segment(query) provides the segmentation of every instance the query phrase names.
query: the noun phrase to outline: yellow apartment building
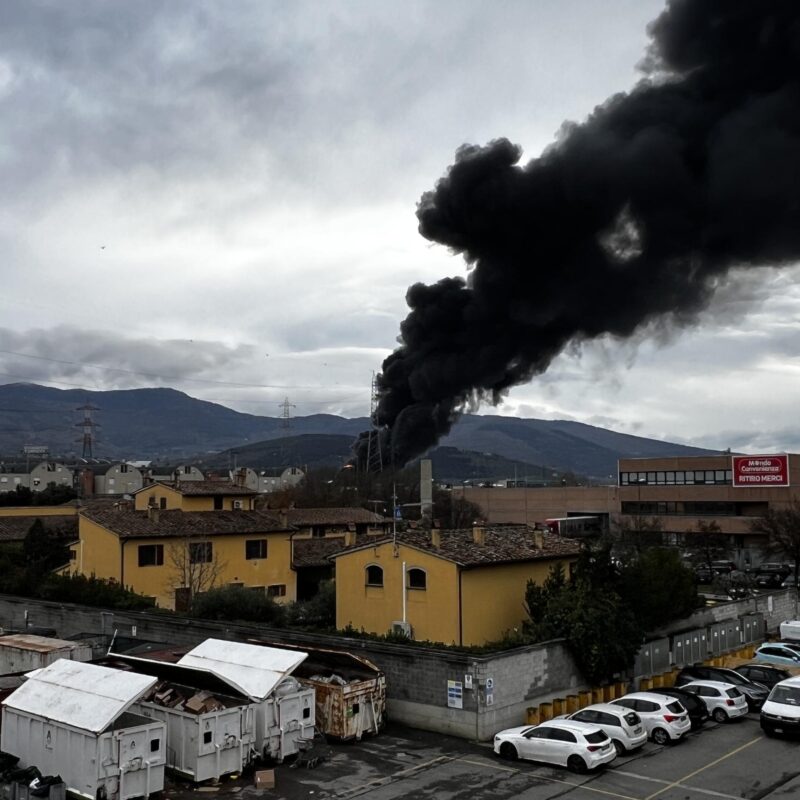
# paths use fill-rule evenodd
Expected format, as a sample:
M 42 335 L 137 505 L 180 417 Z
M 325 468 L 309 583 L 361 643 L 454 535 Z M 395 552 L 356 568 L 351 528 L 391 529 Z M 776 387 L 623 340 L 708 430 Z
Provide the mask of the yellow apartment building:
M 296 600 L 296 575 L 292 568 L 291 553 L 291 529 L 284 517 L 251 511 L 186 511 L 153 507 L 139 511 L 121 503 L 92 505 L 81 510 L 78 528 L 79 540 L 73 550 L 72 573 L 112 579 L 137 592 L 152 597 L 160 607 L 183 610 L 193 594 L 226 585 L 238 585 L 264 592 L 280 603 Z
M 360 542 L 335 554 L 337 625 L 340 629 L 348 626 L 379 634 L 394 630 L 404 630 L 415 639 L 459 645 L 479 645 L 501 638 L 505 632 L 520 626 L 525 616 L 523 604 L 527 581 L 544 582 L 554 564 L 563 564 L 566 573 L 579 556 L 580 546 L 578 542 L 525 526 L 513 525 L 454 530 L 408 531 L 370 542 Z
M 256 491 L 229 482 L 197 480 L 172 483 L 154 482 L 133 493 L 135 511 L 145 511 L 150 507 L 155 507 L 161 510 L 171 510 L 178 509 L 190 512 L 219 511 L 226 510 L 253 511 Z

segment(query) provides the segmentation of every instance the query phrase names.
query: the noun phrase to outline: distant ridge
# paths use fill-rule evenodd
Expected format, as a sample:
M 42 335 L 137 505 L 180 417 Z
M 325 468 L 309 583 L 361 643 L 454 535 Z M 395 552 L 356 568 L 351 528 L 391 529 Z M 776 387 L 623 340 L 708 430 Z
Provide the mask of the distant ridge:
M 0 385 L 0 455 L 17 456 L 24 445 L 46 445 L 53 454 L 78 456 L 79 416 L 75 409 L 88 401 L 99 408 L 95 418 L 100 426 L 94 455 L 102 457 L 170 461 L 199 455 L 210 461 L 222 451 L 237 450 L 238 464 L 245 464 L 245 454 L 262 459 L 256 454 L 279 451 L 269 459 L 295 454 L 301 463 L 327 462 L 334 465 L 349 457 L 351 441 L 370 425 L 367 417 L 350 419 L 326 414 L 293 417 L 288 431 L 282 418 L 246 414 L 166 388 L 101 391 L 65 390 L 20 383 Z M 510 470 L 516 461 L 519 469 L 549 467 L 603 481 L 616 473 L 618 458 L 633 457 L 710 454 L 714 451 L 629 435 L 577 422 L 524 419 L 494 415 L 465 415 L 454 427 L 450 435 L 440 443 L 440 447 L 473 452 L 469 457 L 506 459 Z M 227 467 L 231 456 L 223 455 L 218 467 Z

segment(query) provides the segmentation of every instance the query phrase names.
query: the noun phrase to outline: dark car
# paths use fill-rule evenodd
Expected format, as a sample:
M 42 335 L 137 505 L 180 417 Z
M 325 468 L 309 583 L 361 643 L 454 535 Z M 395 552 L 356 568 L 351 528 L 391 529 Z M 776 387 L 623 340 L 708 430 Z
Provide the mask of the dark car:
M 686 708 L 690 721 L 692 730 L 696 730 L 701 727 L 704 722 L 709 719 L 708 709 L 702 699 L 697 695 L 678 687 L 672 687 L 664 688 L 662 687 L 657 689 L 658 693 L 671 696 L 680 701 L 682 705 Z
M 780 572 L 764 571 L 758 571 L 753 578 L 754 585 L 759 588 L 766 589 L 780 589 L 786 575 Z
M 700 664 L 684 667 L 679 673 L 674 684 L 678 687 L 682 686 L 693 681 L 702 680 L 720 681 L 730 683 L 736 686 L 746 697 L 749 710 L 760 710 L 770 691 L 764 686 L 751 680 L 734 670 L 720 667 L 713 667 Z
M 792 677 L 791 673 L 779 667 L 756 664 L 748 664 L 736 667 L 734 670 L 750 680 L 765 686 L 770 689 L 777 683 L 788 678 Z

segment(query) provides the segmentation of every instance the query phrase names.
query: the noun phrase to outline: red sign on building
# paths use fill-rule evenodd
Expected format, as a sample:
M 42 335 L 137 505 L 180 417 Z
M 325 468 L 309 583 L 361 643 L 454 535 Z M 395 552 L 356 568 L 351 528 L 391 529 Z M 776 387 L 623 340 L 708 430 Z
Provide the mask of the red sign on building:
M 771 486 L 789 486 L 789 474 L 788 455 L 777 455 L 732 456 L 732 475 L 734 487 Z

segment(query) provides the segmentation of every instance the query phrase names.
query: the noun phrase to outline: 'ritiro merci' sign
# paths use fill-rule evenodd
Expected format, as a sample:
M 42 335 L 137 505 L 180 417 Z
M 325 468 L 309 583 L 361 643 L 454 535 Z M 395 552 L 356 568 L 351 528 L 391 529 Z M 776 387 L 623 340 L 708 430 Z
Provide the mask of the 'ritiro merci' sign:
M 763 486 L 789 486 L 789 467 L 787 454 L 776 455 L 732 456 L 732 482 L 734 487 Z

